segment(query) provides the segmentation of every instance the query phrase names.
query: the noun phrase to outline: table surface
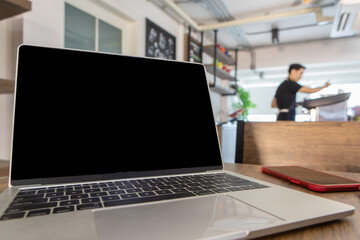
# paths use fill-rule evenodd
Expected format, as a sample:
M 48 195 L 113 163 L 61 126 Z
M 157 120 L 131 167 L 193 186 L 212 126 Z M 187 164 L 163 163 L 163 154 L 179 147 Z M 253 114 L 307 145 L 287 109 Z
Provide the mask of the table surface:
M 268 182 L 286 187 L 313 195 L 330 199 L 347 204 L 351 205 L 355 207 L 355 211 L 354 215 L 342 219 L 298 229 L 265 237 L 258 239 L 265 240 L 299 240 L 317 239 L 322 240 L 327 239 L 352 240 L 352 239 L 356 240 L 360 239 L 360 191 L 351 192 L 318 193 L 279 179 L 263 173 L 262 174 L 260 165 L 236 164 L 225 164 L 225 169 L 234 172 Z M 339 172 L 333 171 L 323 171 L 325 172 L 359 181 L 360 181 L 360 173 Z
M 262 240 L 296 240 L 320 239 L 318 240 L 329 239 L 337 239 L 356 240 L 360 239 L 360 192 L 348 192 L 326 193 L 317 193 L 262 173 L 260 172 L 261 166 L 257 165 L 241 164 L 225 164 L 225 169 L 234 172 L 265 181 L 310 194 L 330 199 L 348 204 L 355 207 L 355 214 L 349 217 L 342 219 L 325 223 L 315 225 L 295 230 L 260 238 Z M 0 161 L 0 193 L 7 187 L 8 178 L 7 174 L 8 170 L 8 162 L 4 161 Z M 326 172 L 352 179 L 360 181 L 360 173 L 339 172 L 331 171 L 326 171 Z

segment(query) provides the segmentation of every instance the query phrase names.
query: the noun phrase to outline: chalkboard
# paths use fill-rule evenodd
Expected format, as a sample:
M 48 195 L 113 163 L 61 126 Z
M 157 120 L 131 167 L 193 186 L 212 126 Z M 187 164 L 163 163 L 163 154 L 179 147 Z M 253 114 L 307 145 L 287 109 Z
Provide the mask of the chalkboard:
M 176 60 L 176 38 L 172 35 L 148 19 L 146 19 L 146 55 L 148 57 L 171 59 Z
M 202 48 L 201 44 L 192 38 L 190 38 L 190 43 L 188 38 L 189 36 L 187 33 L 185 36 L 185 59 L 186 61 L 202 63 Z M 188 47 L 190 47 L 190 51 L 189 52 Z M 190 52 L 190 56 L 189 58 L 189 54 Z

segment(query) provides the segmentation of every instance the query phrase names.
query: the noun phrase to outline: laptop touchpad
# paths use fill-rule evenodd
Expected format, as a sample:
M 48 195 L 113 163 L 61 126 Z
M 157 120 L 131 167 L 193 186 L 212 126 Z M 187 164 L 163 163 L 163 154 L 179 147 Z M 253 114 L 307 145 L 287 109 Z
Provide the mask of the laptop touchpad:
M 192 198 L 172 201 L 151 203 L 142 205 L 134 205 L 125 207 L 102 209 L 93 211 L 97 233 L 100 240 L 127 239 L 152 239 L 156 240 L 165 239 L 216 239 L 219 237 L 223 239 L 245 238 L 248 234 L 249 230 L 271 225 L 281 220 L 274 216 L 250 206 L 227 195 L 215 195 L 206 197 Z

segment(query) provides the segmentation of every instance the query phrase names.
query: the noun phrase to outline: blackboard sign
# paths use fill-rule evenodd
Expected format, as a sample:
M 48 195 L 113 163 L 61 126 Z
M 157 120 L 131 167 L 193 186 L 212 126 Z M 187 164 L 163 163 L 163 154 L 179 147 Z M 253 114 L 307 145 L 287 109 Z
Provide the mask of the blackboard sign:
M 202 63 L 202 47 L 200 43 L 195 40 L 191 38 L 190 39 L 190 43 L 188 38 L 189 36 L 187 33 L 185 36 L 185 59 L 186 61 Z M 190 46 L 190 52 L 188 49 Z M 190 53 L 190 57 L 189 55 Z
M 176 38 L 172 35 L 154 23 L 147 19 L 146 20 L 146 54 L 144 54 L 148 57 L 171 59 L 175 60 L 176 58 Z

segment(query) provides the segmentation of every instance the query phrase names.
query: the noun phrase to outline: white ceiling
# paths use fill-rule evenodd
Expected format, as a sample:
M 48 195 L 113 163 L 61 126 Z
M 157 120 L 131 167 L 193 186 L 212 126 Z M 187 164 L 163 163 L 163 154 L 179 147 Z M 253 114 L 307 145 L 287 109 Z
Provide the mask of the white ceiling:
M 272 45 L 272 29 L 278 28 L 278 35 L 279 43 L 284 43 L 322 39 L 330 38 L 333 22 L 338 5 L 338 0 L 309 0 L 308 4 L 306 0 L 255 0 L 251 1 L 247 0 L 174 0 L 175 3 L 199 25 L 205 25 L 233 20 L 253 20 L 252 22 L 238 25 L 234 27 L 223 28 L 219 28 L 218 38 L 221 43 L 231 48 L 240 47 L 254 47 Z M 322 20 L 318 20 L 316 11 L 317 9 L 321 11 Z M 308 13 L 299 13 L 307 8 L 310 12 Z M 274 16 L 274 19 L 267 20 L 267 16 Z M 280 14 L 285 14 L 285 16 L 280 16 Z
M 218 30 L 218 43 L 229 48 L 249 48 L 253 49 L 276 45 L 282 45 L 330 39 L 336 35 L 336 37 L 360 36 L 360 27 L 354 32 L 352 28 L 353 23 L 360 10 L 360 1 L 355 0 L 242 0 L 152 0 L 174 17 L 198 30 L 204 30 L 205 35 L 212 40 L 214 28 Z M 332 79 L 332 83 L 353 83 L 359 81 L 360 71 L 360 62 L 338 63 L 321 63 L 309 65 L 301 83 L 311 84 L 318 79 Z M 281 66 L 280 67 L 250 70 L 241 70 L 237 73 L 242 85 L 257 85 L 262 86 L 278 84 L 279 80 L 283 80 L 287 73 L 287 67 Z M 343 11 L 355 10 L 353 17 L 348 20 L 348 25 L 344 31 L 339 32 L 338 28 Z M 272 29 L 278 29 L 278 42 L 273 42 Z M 345 2 L 356 2 L 356 5 L 345 6 Z M 231 27 L 223 27 L 227 24 L 232 25 Z M 221 24 L 216 26 L 210 24 Z

